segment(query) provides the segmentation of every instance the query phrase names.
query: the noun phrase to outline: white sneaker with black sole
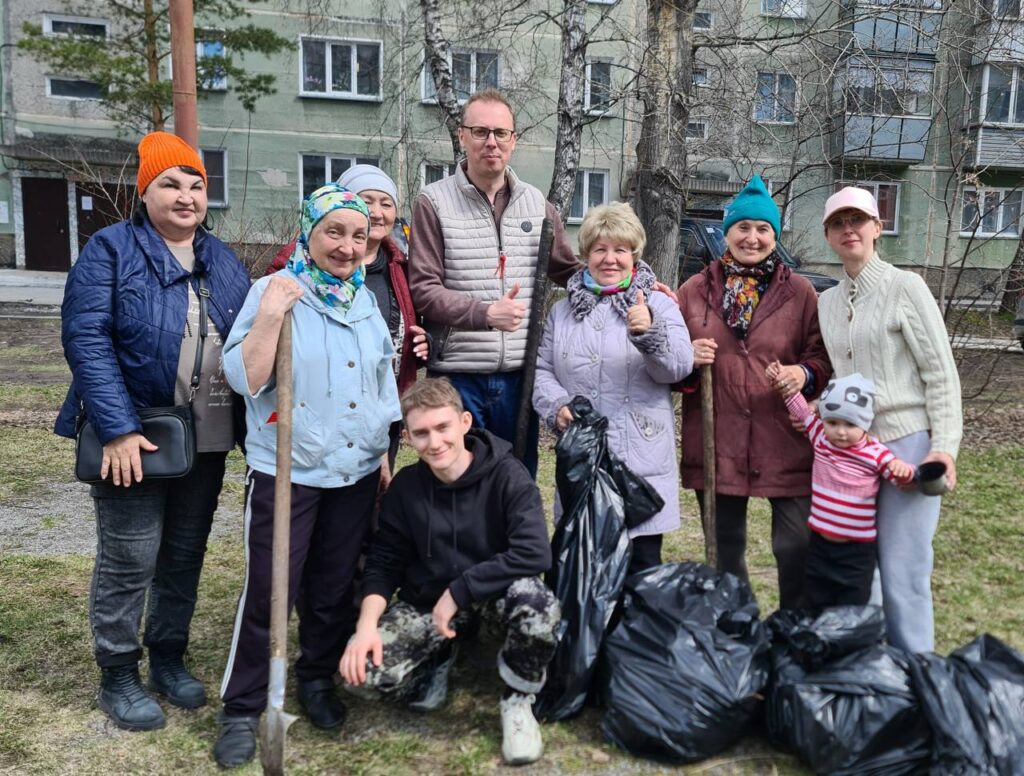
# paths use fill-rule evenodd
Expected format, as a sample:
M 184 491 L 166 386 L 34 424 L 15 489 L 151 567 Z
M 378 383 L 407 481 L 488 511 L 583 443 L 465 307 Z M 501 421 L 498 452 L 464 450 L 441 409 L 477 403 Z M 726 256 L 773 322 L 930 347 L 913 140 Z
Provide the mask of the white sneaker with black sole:
M 514 693 L 507 698 L 501 700 L 500 705 L 503 738 L 502 749 L 503 760 L 509 765 L 523 765 L 535 762 L 543 756 L 543 743 L 539 724 L 533 714 L 532 707 L 536 697 L 532 694 Z

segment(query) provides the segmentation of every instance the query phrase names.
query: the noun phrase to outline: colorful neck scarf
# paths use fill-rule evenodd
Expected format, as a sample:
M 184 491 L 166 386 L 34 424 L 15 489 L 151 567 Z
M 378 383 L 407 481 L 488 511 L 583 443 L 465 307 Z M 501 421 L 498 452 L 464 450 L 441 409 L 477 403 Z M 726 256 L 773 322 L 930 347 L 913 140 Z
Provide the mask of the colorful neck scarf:
M 778 258 L 774 252 L 755 266 L 746 266 L 739 263 L 727 251 L 720 260 L 725 276 L 725 290 L 723 298 L 723 316 L 726 323 L 739 339 L 745 339 L 755 310 L 767 288 L 778 262 Z
M 629 275 L 617 283 L 605 286 L 599 285 L 594 279 L 587 268 L 583 268 L 582 282 L 585 288 L 597 296 L 608 296 L 620 293 L 628 289 L 631 285 L 636 275 L 637 270 L 635 263 L 632 271 Z
M 356 293 L 365 281 L 365 267 L 361 265 L 348 279 L 343 280 L 322 270 L 309 255 L 305 245 L 299 240 L 287 266 L 303 284 L 310 288 L 323 303 L 332 308 L 339 308 L 346 311 L 350 308 Z
M 599 304 L 606 303 L 610 304 L 613 310 L 625 320 L 628 316 L 628 308 L 636 303 L 638 290 L 642 290 L 648 297 L 652 292 L 656 278 L 650 266 L 641 260 L 636 260 L 631 276 L 620 283 L 607 287 L 613 290 L 605 294 L 600 293 L 601 287 L 594 282 L 586 268 L 581 269 L 571 276 L 566 287 L 568 293 L 570 308 L 575 319 L 583 321 Z M 586 284 L 589 278 L 590 285 Z

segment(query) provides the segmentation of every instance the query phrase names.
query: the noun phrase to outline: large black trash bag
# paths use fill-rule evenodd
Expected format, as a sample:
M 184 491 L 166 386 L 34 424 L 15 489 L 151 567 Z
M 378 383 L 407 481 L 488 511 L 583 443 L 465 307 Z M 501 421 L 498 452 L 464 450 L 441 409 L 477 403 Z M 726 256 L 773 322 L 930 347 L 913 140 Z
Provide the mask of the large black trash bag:
M 911 667 L 915 689 L 933 733 L 932 772 L 952 775 L 987 774 L 1002 776 L 1017 776 L 1024 773 L 1024 656 L 991 635 L 984 635 L 945 658 L 932 654 L 915 655 Z
M 878 607 L 835 607 L 816 618 L 801 612 L 778 612 L 767 621 L 772 634 L 772 678 L 765 707 L 768 732 L 774 746 L 795 753 L 819 774 L 906 774 L 927 773 L 931 746 L 930 731 L 910 682 L 910 658 L 901 650 L 878 643 L 884 634 L 884 622 Z
M 587 399 L 578 396 L 569 404 L 574 419 L 556 444 L 556 482 L 563 514 L 552 540 L 554 564 L 545 580 L 560 602 L 562 611 L 558 647 L 548 667 L 548 679 L 533 708 L 537 718 L 549 721 L 564 719 L 581 711 L 586 699 L 604 635 L 621 593 L 631 555 L 627 525 L 645 521 L 663 507 L 663 502 L 643 479 L 634 474 L 607 450 L 607 419 L 595 412 Z
M 605 641 L 603 699 L 607 709 L 601 725 L 604 733 L 613 743 L 634 754 L 675 762 L 692 762 L 713 756 L 738 740 L 755 714 L 760 695 L 768 679 L 768 639 L 749 585 L 730 574 L 721 574 L 697 563 L 665 564 L 631 575 L 626 582 L 622 620 Z

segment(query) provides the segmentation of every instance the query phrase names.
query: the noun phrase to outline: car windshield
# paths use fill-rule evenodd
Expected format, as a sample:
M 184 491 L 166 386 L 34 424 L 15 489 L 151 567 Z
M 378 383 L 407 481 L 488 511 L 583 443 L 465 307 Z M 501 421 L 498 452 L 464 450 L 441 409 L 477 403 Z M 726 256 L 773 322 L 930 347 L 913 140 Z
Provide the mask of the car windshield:
M 723 231 L 720 224 L 705 222 L 702 224 L 714 249 L 714 254 L 715 258 L 723 256 L 727 247 Z M 791 267 L 795 267 L 796 263 L 781 244 L 777 244 L 776 251 L 782 259 L 785 264 Z

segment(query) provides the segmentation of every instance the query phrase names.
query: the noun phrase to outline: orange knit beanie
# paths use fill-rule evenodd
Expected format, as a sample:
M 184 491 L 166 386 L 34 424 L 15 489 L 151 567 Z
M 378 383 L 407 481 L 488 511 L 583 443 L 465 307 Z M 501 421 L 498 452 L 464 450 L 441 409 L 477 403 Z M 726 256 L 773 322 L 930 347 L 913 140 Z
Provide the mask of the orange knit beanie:
M 163 171 L 173 167 L 186 166 L 198 170 L 205 183 L 207 179 L 206 171 L 199 154 L 182 138 L 166 132 L 156 131 L 145 135 L 138 145 L 139 163 L 137 181 L 138 190 L 140 194 L 144 193 L 149 184 Z

